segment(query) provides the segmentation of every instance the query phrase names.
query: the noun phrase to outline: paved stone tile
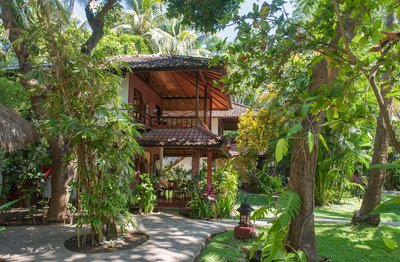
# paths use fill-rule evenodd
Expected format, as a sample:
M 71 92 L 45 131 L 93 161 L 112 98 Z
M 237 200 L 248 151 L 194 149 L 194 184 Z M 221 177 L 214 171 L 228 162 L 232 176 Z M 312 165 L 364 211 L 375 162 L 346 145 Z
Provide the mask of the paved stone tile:
M 20 226 L 7 227 L 6 232 L 0 236 L 0 260 L 15 261 L 108 261 L 192 261 L 201 251 L 206 239 L 212 235 L 224 231 L 226 226 L 224 223 L 189 219 L 171 214 L 161 213 L 144 216 L 137 216 L 138 230 L 145 232 L 150 236 L 149 240 L 142 245 L 131 250 L 127 250 L 109 253 L 86 254 L 73 252 L 68 250 L 63 246 L 66 239 L 75 235 L 75 228 L 65 226 L 34 226 L 30 227 Z

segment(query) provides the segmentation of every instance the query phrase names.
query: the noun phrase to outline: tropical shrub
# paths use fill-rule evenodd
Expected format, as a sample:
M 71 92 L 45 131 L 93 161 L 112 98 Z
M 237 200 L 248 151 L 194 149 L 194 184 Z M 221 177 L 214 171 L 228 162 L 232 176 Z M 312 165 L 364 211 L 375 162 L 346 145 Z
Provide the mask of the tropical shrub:
M 0 104 L 11 108 L 18 112 L 25 117 L 29 116 L 30 102 L 28 93 L 20 83 L 16 82 L 4 77 L 0 77 Z
M 20 199 L 16 199 L 16 200 L 9 201 L 2 205 L 0 205 L 0 224 L 3 224 L 5 219 L 5 213 L 16 203 L 20 201 Z M 5 227 L 1 227 L 0 225 L 0 233 L 6 230 Z
M 308 261 L 304 252 L 300 250 L 296 251 L 289 246 L 286 242 L 290 221 L 296 217 L 301 207 L 301 201 L 298 194 L 288 190 L 283 192 L 275 205 L 274 216 L 271 228 L 266 232 L 262 232 L 253 246 L 251 252 L 250 257 L 252 257 L 257 250 L 261 250 L 261 261 Z M 270 207 L 266 206 L 267 207 L 262 207 L 254 212 L 251 219 L 259 219 L 265 217 Z M 286 251 L 291 249 L 291 252 Z
M 201 219 L 208 219 L 215 218 L 217 217 L 215 209 L 215 199 L 208 198 L 195 184 L 191 191 L 190 189 L 191 200 L 189 203 L 192 209 L 192 214 L 194 218 Z
M 134 164 L 132 160 L 136 154 L 142 154 L 142 149 L 136 141 L 140 135 L 135 124 L 125 110 L 129 111 L 130 107 L 122 102 L 119 96 L 121 79 L 118 75 L 122 75 L 118 61 L 113 61 L 105 54 L 100 53 L 90 54 L 90 50 L 86 44 L 88 31 L 83 31 L 76 21 L 70 18 L 58 3 L 51 1 L 30 1 L 26 11 L 30 21 L 29 32 L 22 32 L 30 35 L 30 43 L 36 43 L 28 48 L 32 55 L 31 62 L 50 63 L 52 67 L 33 66 L 28 79 L 36 79 L 37 83 L 32 88 L 32 93 L 42 95 L 43 100 L 40 109 L 43 114 L 40 125 L 44 135 L 49 141 L 59 140 L 62 148 L 66 153 L 62 161 L 76 162 L 77 208 L 77 227 L 79 236 L 83 227 L 90 227 L 92 245 L 106 239 L 115 239 L 126 230 L 128 225 L 134 224 L 128 209 L 131 182 L 134 178 Z
M 214 172 L 213 173 L 213 185 L 212 192 L 208 189 L 204 189 L 205 183 L 205 178 L 201 171 L 193 180 L 192 186 L 189 191 L 192 199 L 189 203 L 192 209 L 192 213 L 193 217 L 203 219 L 218 218 L 229 217 L 234 208 L 237 196 L 238 180 L 239 174 L 229 161 L 224 167 Z
M 131 196 L 131 204 L 136 205 L 138 205 L 139 209 L 139 213 L 143 213 L 141 212 L 147 213 L 152 212 L 156 204 L 157 200 L 157 199 L 153 185 L 151 180 L 150 175 L 149 175 L 145 173 L 141 174 L 142 173 L 138 173 L 137 176 L 138 183 L 135 187 Z
M 215 207 L 216 217 L 221 218 L 226 218 L 230 217 L 232 212 L 234 209 L 236 202 L 236 197 L 230 196 L 231 195 L 225 196 L 219 195 L 216 200 L 215 203 Z
M 400 169 L 396 168 L 392 168 L 394 169 L 387 169 L 386 172 L 387 172 L 385 178 L 384 188 L 388 190 L 395 190 L 399 191 L 400 189 Z M 390 154 L 389 152 L 389 156 L 388 163 L 393 162 L 399 159 L 399 155 L 397 153 L 393 152 L 391 152 Z
M 394 198 L 386 201 L 380 204 L 375 207 L 373 213 L 381 214 L 388 213 L 400 214 L 400 197 L 396 197 Z M 378 242 L 378 248 L 379 246 L 384 250 L 385 250 L 389 252 L 393 252 L 396 248 L 397 250 L 400 243 L 394 239 L 388 237 L 384 235 L 382 235 L 382 241 Z
M 259 185 L 262 193 L 267 195 L 271 195 L 275 193 L 280 192 L 282 188 L 282 181 L 280 177 L 276 175 L 271 175 L 271 168 L 264 166 L 262 170 L 257 170 L 257 176 L 260 182 Z
M 5 200 L 8 197 L 24 199 L 25 204 L 32 206 L 36 205 L 38 203 L 42 196 L 44 185 L 44 174 L 42 171 L 42 167 L 49 164 L 50 158 L 48 150 L 46 146 L 42 144 L 34 145 L 28 148 L 6 153 L 3 159 L 3 166 L 2 175 L 7 177 L 5 185 L 2 185 L 6 192 L 2 192 L 2 196 Z
M 364 171 L 369 165 L 371 158 L 369 154 L 370 137 L 366 135 L 361 135 L 343 131 L 341 134 L 334 133 L 325 135 L 326 143 L 327 147 L 320 147 L 319 152 L 319 156 L 315 181 L 315 199 L 316 205 L 325 205 L 334 202 L 339 203 L 343 198 L 348 197 L 355 193 L 362 191 L 362 185 L 352 182 L 352 175 L 357 173 L 360 177 L 364 175 Z

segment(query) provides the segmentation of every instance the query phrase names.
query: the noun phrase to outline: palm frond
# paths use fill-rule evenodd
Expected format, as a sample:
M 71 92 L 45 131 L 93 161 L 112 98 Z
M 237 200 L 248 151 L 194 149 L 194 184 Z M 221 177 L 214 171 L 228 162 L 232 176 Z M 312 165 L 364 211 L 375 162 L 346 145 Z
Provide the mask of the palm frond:
M 263 218 L 267 217 L 269 208 L 267 206 L 263 206 L 258 209 L 256 209 L 253 213 L 251 217 L 251 219 L 256 220 L 263 219 Z
M 300 211 L 301 203 L 300 196 L 296 193 L 292 191 L 288 190 L 283 192 L 277 202 L 277 212 L 280 213 L 289 219 L 289 221 L 296 217 L 299 211 Z

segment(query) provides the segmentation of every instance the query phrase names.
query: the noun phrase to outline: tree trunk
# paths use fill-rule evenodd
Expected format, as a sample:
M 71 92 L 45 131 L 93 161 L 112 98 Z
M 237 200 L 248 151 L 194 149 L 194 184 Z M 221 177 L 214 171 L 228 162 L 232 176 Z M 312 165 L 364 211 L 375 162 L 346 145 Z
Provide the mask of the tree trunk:
M 299 194 L 302 202 L 301 209 L 297 217 L 291 222 L 287 241 L 290 246 L 297 250 L 301 248 L 307 255 L 310 262 L 317 261 L 318 258 L 317 253 L 316 242 L 314 228 L 314 216 L 313 212 L 314 206 L 314 184 L 317 159 L 317 146 L 315 145 L 313 150 L 310 154 L 308 147 L 308 143 L 304 140 L 298 139 L 294 142 L 291 160 L 291 166 L 290 179 L 288 187 L 291 190 Z
M 369 214 L 380 202 L 380 198 L 385 175 L 385 169 L 372 169 L 368 181 L 368 185 L 362 202 L 361 209 L 355 212 L 352 219 L 352 223 L 366 223 L 372 226 L 378 226 L 380 222 L 380 218 L 379 214 Z M 376 134 L 374 146 L 374 153 L 372 159 L 372 164 L 387 163 L 388 150 L 389 142 L 388 135 L 383 124 L 383 119 L 380 114 L 376 130 Z
M 378 226 L 380 222 L 380 218 L 379 214 L 370 214 L 373 210 L 381 201 L 382 187 L 383 187 L 386 171 L 385 169 L 372 169 L 368 180 L 368 184 L 362 203 L 360 210 L 355 212 L 352 219 L 352 223 L 365 223 L 374 226 Z M 388 159 L 389 135 L 383 117 L 382 112 L 380 112 L 377 123 L 374 147 L 374 151 L 371 165 L 387 163 Z M 384 98 L 384 104 L 386 109 L 389 113 L 391 118 L 391 110 L 393 103 L 393 98 Z M 390 89 L 383 89 L 381 93 L 383 98 L 388 93 Z
M 67 161 L 67 153 L 64 147 L 63 139 L 60 135 L 57 139 L 53 139 L 50 143 L 50 148 L 52 156 L 51 189 L 51 195 L 49 207 L 49 211 L 46 219 L 50 222 L 58 222 L 62 221 L 66 218 L 69 198 L 69 183 L 74 177 L 74 172 L 73 165 Z
M 303 120 L 302 125 L 304 130 L 303 135 L 296 138 L 293 145 L 291 161 L 290 180 L 288 186 L 289 189 L 299 194 L 302 202 L 300 211 L 297 217 L 291 222 L 288 235 L 287 242 L 291 247 L 297 250 L 300 249 L 306 253 L 310 262 L 318 261 L 315 235 L 314 228 L 314 209 L 315 201 L 314 192 L 316 168 L 318 155 L 318 141 L 317 136 L 321 131 L 321 125 L 324 121 L 325 113 L 320 113 L 316 115 L 308 115 L 307 119 Z M 324 84 L 329 85 L 336 77 L 338 72 L 338 68 L 332 68 L 326 59 L 323 59 L 313 67 L 312 76 L 312 83 L 309 89 L 313 93 L 320 85 Z M 312 132 L 314 136 L 314 147 L 310 153 L 308 142 L 305 138 L 308 131 Z
M 368 181 L 367 187 L 360 210 L 355 212 L 352 218 L 352 224 L 365 223 L 377 227 L 380 223 L 380 214 L 370 214 L 381 201 L 381 197 L 386 171 L 385 169 L 372 169 Z M 379 117 L 377 122 L 374 146 L 374 151 L 371 165 L 378 164 L 388 163 L 388 154 L 390 135 L 382 112 L 380 109 Z M 383 98 L 384 108 L 389 115 L 389 119 L 391 122 L 392 114 L 393 98 L 385 98 L 392 88 L 392 77 L 391 70 L 389 70 L 383 77 L 384 82 L 381 88 L 381 94 Z M 389 29 L 393 29 L 394 17 L 394 13 L 387 15 L 386 24 Z

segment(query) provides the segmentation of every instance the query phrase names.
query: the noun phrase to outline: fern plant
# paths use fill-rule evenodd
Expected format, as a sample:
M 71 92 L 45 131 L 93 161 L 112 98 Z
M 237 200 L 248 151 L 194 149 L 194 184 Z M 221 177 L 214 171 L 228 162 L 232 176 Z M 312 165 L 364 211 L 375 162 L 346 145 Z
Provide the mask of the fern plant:
M 250 255 L 251 258 L 256 250 L 261 250 L 261 261 L 269 262 L 270 261 L 308 261 L 304 252 L 300 250 L 296 251 L 286 244 L 285 241 L 287 237 L 290 221 L 296 217 L 301 207 L 301 201 L 299 196 L 296 192 L 289 191 L 283 191 L 275 206 L 274 217 L 271 228 L 266 232 L 261 233 L 258 239 L 253 246 Z M 252 219 L 259 219 L 266 216 L 268 212 L 268 207 L 262 207 L 254 212 Z M 290 252 L 286 251 L 288 250 L 293 250 Z

